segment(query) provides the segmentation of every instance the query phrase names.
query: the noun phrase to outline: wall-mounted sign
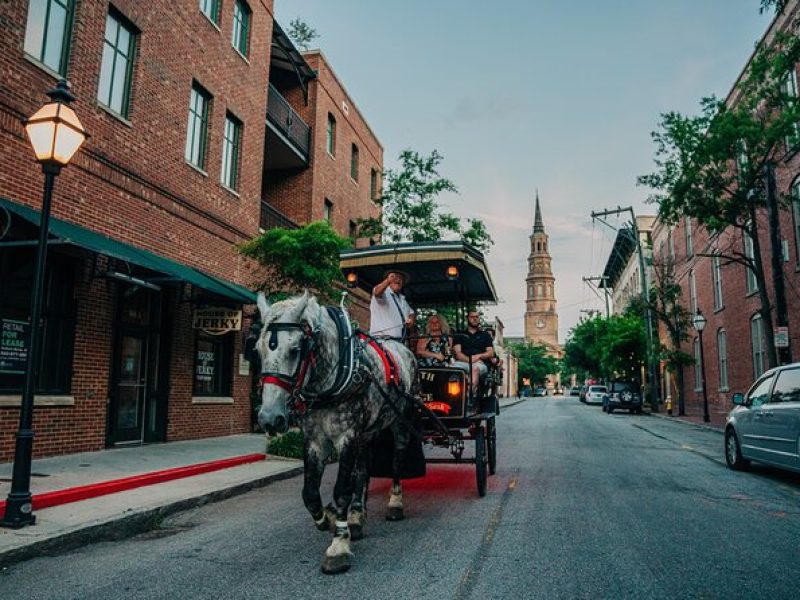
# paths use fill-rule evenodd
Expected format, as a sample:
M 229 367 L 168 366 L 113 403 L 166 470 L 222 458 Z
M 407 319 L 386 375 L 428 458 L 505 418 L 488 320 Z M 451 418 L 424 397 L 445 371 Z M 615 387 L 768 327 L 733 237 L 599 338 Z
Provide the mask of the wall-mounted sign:
M 202 330 L 206 333 L 214 335 L 221 335 L 233 331 L 237 331 L 241 330 L 242 318 L 242 311 L 224 308 L 215 307 L 207 308 L 195 309 L 193 319 L 193 328 Z
M 15 374 L 24 374 L 26 369 L 30 326 L 28 322 L 5 319 L 0 319 L 0 373 Z
M 789 347 L 789 332 L 788 327 L 780 326 L 775 328 L 774 333 L 774 338 L 775 346 L 779 348 L 784 348 Z

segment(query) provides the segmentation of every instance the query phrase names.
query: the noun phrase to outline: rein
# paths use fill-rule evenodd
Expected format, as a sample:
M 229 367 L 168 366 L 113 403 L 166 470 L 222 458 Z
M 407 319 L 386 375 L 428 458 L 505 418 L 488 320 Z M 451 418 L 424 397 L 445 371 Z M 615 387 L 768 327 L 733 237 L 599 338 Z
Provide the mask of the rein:
M 275 385 L 291 394 L 288 403 L 293 412 L 304 413 L 307 407 L 301 397 L 301 390 L 308 374 L 310 365 L 314 362 L 315 358 L 314 350 L 316 345 L 316 334 L 307 323 L 287 323 L 273 322 L 265 329 L 270 335 L 268 346 L 270 350 L 275 350 L 278 346 L 278 332 L 298 330 L 302 331 L 303 335 L 301 339 L 300 355 L 295 371 L 291 375 L 275 371 L 262 371 L 260 379 L 261 386 L 268 385 Z

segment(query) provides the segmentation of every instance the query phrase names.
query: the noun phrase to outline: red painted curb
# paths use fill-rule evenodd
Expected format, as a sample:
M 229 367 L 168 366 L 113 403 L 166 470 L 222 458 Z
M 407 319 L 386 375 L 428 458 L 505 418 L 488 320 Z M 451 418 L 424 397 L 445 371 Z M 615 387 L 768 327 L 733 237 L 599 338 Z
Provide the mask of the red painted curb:
M 33 496 L 32 503 L 35 510 L 88 499 L 123 491 L 224 469 L 263 460 L 267 458 L 265 454 L 252 454 L 152 472 L 133 476 L 38 494 Z M 0 519 L 4 517 L 6 502 L 4 499 L 0 504 Z

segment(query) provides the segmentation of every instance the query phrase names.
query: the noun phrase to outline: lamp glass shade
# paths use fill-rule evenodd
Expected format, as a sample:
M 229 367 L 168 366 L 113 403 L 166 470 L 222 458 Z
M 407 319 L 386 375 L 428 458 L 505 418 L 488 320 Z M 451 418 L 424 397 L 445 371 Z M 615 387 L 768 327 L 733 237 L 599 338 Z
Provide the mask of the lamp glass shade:
M 449 265 L 446 270 L 446 274 L 447 278 L 452 280 L 458 278 L 459 274 L 458 268 L 454 265 Z
M 53 102 L 45 105 L 28 120 L 25 127 L 34 150 L 37 160 L 41 162 L 55 162 L 63 166 L 68 163 L 86 139 L 85 130 L 74 111 L 68 106 L 59 102 Z
M 694 317 L 692 322 L 694 327 L 697 331 L 702 332 L 706 325 L 707 320 L 702 314 L 698 313 Z
M 354 287 L 357 283 L 358 278 L 355 272 L 349 272 L 346 276 L 347 285 L 350 287 Z

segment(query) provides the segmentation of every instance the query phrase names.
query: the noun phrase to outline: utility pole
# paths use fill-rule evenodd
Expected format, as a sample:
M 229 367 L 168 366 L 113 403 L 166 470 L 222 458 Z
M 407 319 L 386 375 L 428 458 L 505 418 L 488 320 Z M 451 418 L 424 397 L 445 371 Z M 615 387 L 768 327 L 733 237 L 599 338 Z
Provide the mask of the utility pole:
M 599 294 L 595 288 L 594 282 L 600 281 L 604 291 L 605 309 L 605 315 L 608 319 L 610 315 L 609 304 L 609 296 L 607 284 L 606 282 L 608 278 L 604 276 L 599 276 L 583 277 L 582 281 L 589 284 L 591 289 L 599 296 Z
M 658 412 L 659 399 L 657 397 L 656 374 L 654 346 L 653 317 L 649 306 L 648 287 L 644 256 L 639 232 L 634 211 L 631 206 L 623 208 L 619 206 L 615 209 L 608 209 L 601 211 L 591 211 L 592 219 L 600 219 L 602 223 L 608 224 L 602 221 L 602 217 L 628 212 L 630 213 L 634 241 L 638 256 L 642 302 L 644 307 L 644 315 L 646 327 L 647 381 L 647 385 L 651 402 L 651 408 L 652 412 Z

